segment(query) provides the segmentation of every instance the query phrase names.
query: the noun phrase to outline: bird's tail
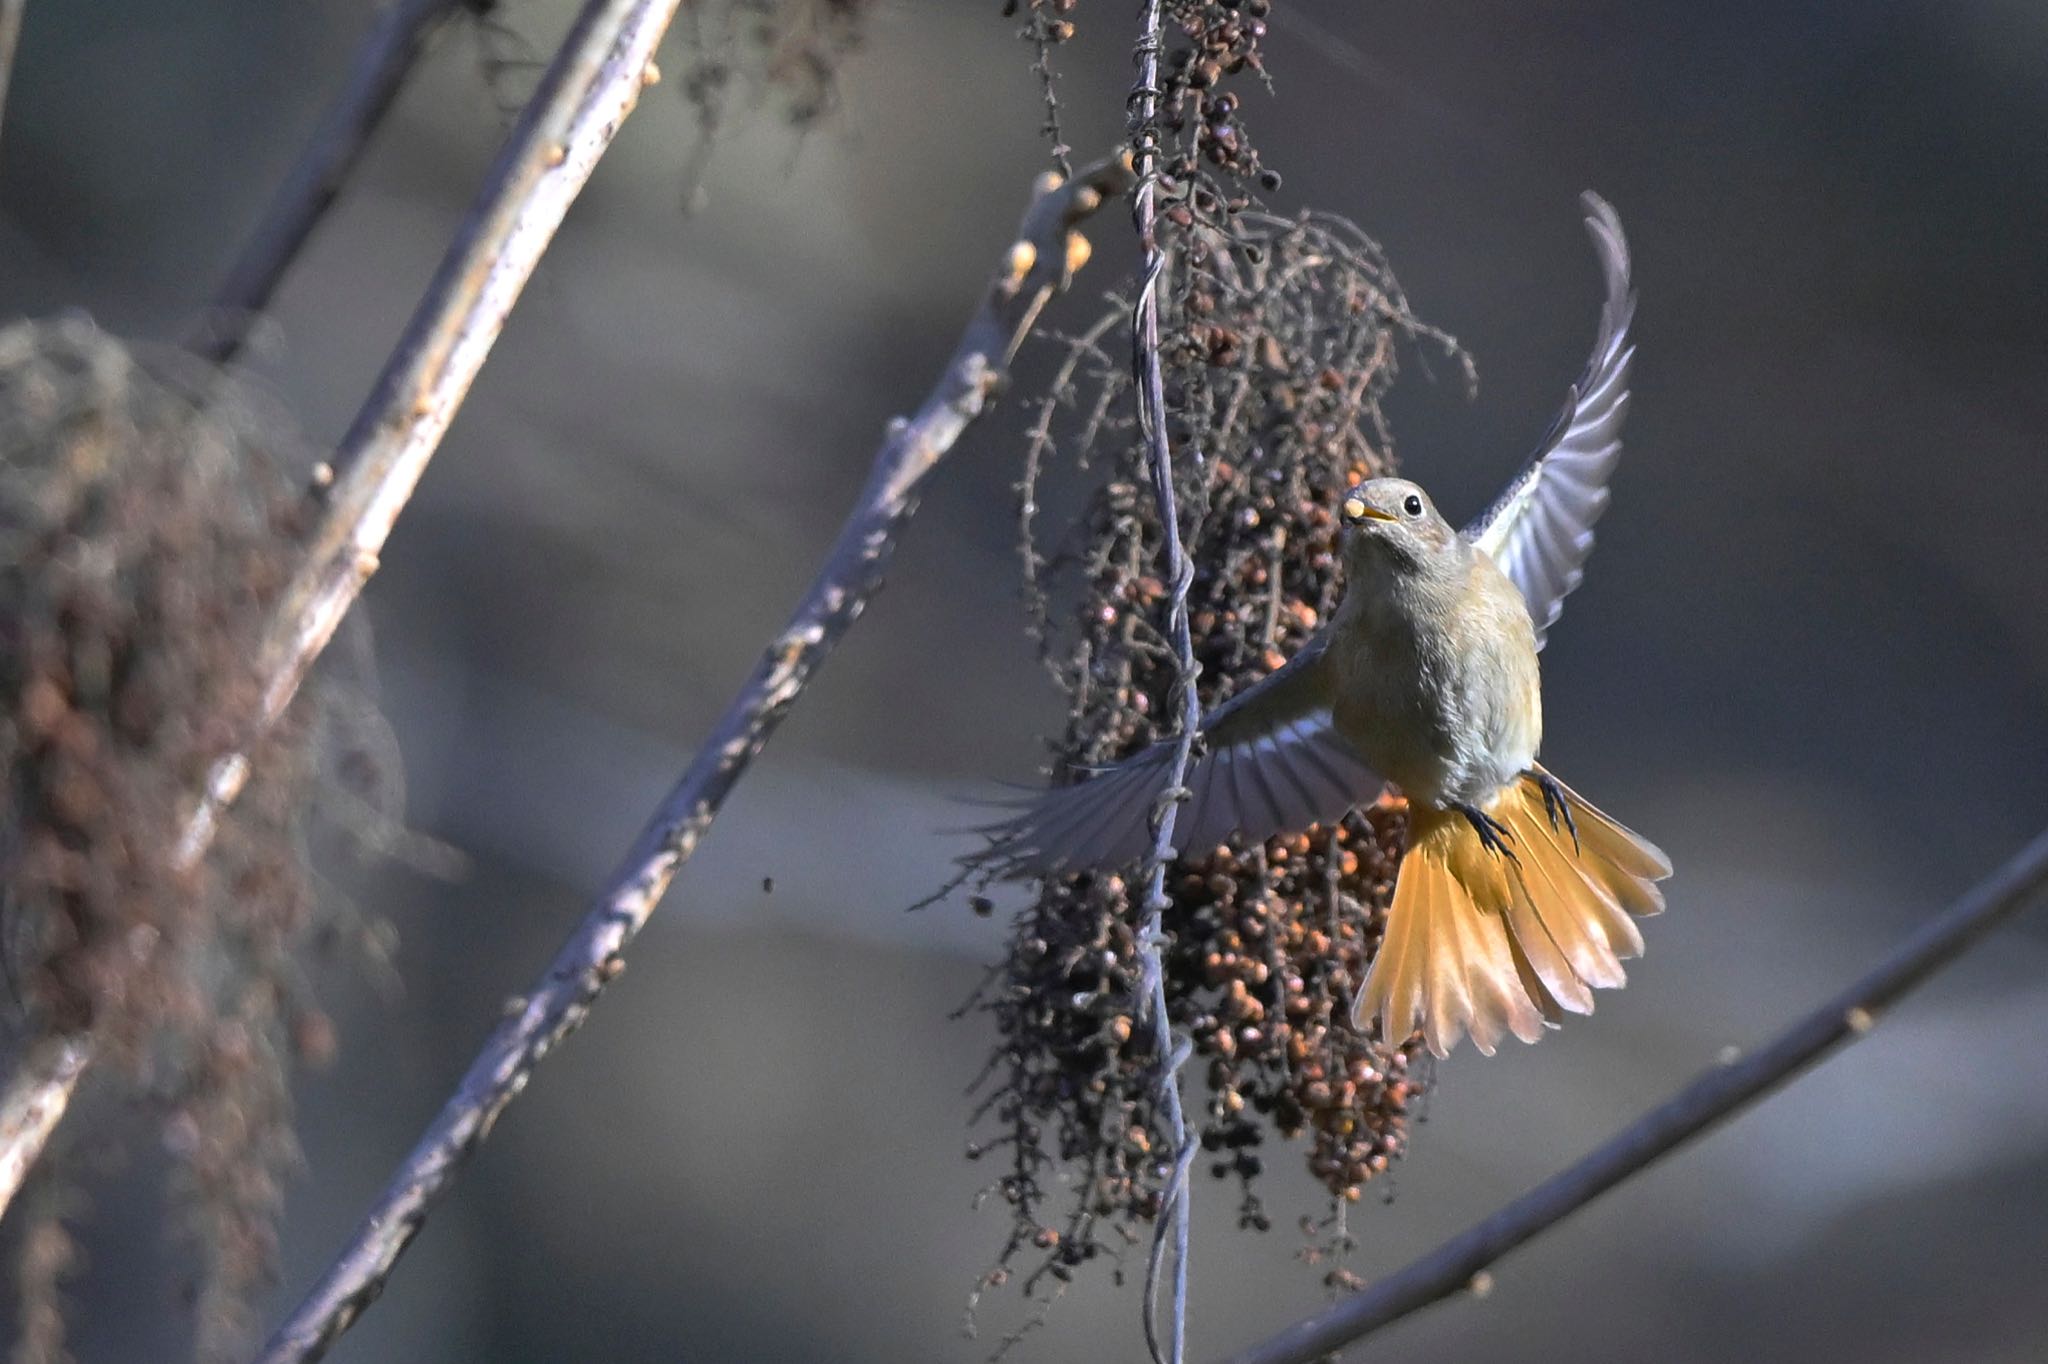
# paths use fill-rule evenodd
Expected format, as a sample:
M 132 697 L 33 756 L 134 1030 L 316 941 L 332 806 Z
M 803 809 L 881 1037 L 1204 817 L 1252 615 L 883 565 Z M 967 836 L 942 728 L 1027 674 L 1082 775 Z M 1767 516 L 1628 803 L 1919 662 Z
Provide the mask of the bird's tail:
M 1420 1028 L 1432 1052 L 1444 1057 L 1467 1031 L 1479 1050 L 1489 1056 L 1504 1033 L 1532 1042 L 1566 1013 L 1591 1013 L 1594 989 L 1626 984 L 1621 959 L 1640 955 L 1644 943 L 1632 918 L 1660 913 L 1664 901 L 1655 884 L 1672 871 L 1663 853 L 1536 768 L 1500 793 L 1485 812 L 1505 834 L 1506 852 L 1491 851 L 1463 813 L 1411 806 L 1408 850 L 1401 864 L 1383 942 L 1352 1007 L 1355 1025 L 1378 1019 L 1382 1037 L 1398 1042 Z

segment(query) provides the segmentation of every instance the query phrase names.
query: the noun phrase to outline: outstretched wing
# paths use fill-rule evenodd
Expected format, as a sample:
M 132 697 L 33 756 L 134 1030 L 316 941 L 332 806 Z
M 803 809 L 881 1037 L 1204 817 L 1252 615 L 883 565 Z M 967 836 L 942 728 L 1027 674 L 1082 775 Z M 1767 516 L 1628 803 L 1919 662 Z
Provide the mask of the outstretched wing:
M 1463 532 L 1487 553 L 1522 592 L 1535 627 L 1538 648 L 1560 613 L 1563 598 L 1579 585 L 1593 541 L 1592 527 L 1610 500 L 1606 484 L 1621 454 L 1620 431 L 1628 403 L 1628 372 L 1634 351 L 1627 337 L 1635 306 L 1627 244 L 1613 207 L 1588 191 L 1582 198 L 1587 227 L 1605 276 L 1606 298 L 1598 338 L 1587 366 L 1537 453 L 1496 502 Z
M 1325 637 L 1318 636 L 1285 666 L 1213 711 L 1202 721 L 1199 744 L 1185 778 L 1190 797 L 1177 813 L 1173 843 L 1181 850 L 1207 850 L 1237 831 L 1258 839 L 1339 819 L 1353 806 L 1375 800 L 1385 783 L 1332 727 Z M 1157 743 L 1090 778 L 1036 795 L 1020 815 L 984 830 L 991 844 L 969 860 L 1009 875 L 1050 874 L 1116 867 L 1137 861 L 1151 849 L 1150 812 L 1167 788 L 1174 750 L 1171 741 Z

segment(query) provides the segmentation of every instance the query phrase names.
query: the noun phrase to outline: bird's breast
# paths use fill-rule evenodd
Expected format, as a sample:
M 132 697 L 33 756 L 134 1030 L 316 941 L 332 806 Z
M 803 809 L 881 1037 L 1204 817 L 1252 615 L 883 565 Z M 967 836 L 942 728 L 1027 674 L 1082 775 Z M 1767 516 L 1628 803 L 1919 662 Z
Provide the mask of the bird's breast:
M 1533 629 L 1519 593 L 1483 555 L 1476 555 L 1471 577 L 1456 584 L 1402 584 L 1349 594 L 1331 637 L 1335 673 L 1334 724 L 1367 762 L 1416 801 L 1434 805 L 1468 802 L 1482 805 L 1535 760 L 1541 729 L 1540 683 Z

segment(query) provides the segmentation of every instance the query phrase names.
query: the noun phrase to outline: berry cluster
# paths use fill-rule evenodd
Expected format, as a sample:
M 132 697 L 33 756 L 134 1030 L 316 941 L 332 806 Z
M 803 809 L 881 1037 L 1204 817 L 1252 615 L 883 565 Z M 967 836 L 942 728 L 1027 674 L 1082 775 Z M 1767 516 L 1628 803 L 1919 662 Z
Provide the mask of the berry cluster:
M 1444 338 L 1413 320 L 1374 245 L 1352 226 L 1320 214 L 1283 221 L 1249 209 L 1212 221 L 1191 212 L 1167 261 L 1163 357 L 1180 495 L 1196 569 L 1189 605 L 1205 708 L 1279 668 L 1328 618 L 1340 594 L 1337 502 L 1352 481 L 1390 468 L 1379 402 L 1393 376 L 1397 336 Z M 1207 1083 L 1206 1103 L 1190 1102 L 1212 1173 L 1239 1182 L 1244 1226 L 1271 1225 L 1255 1190 L 1273 1140 L 1303 1140 L 1308 1167 L 1341 1208 L 1400 1155 L 1421 1086 L 1415 1046 L 1353 1029 L 1349 1005 L 1378 944 L 1403 831 L 1403 813 L 1392 805 L 1256 844 L 1190 850 L 1169 870 L 1165 962 L 1172 1023 L 1196 1048 L 1186 1076 Z M 1137 999 L 1137 887 L 1118 874 L 1050 879 L 1014 925 L 1008 957 L 978 997 L 999 1030 L 977 1119 L 996 1128 L 973 1152 L 1004 1167 L 990 1187 L 1013 1211 L 1012 1233 L 989 1283 L 1007 1282 L 1013 1261 L 1038 1251 L 1024 1287 L 1069 1277 L 1078 1263 L 1129 1245 L 1158 1210 L 1172 1154 L 1156 1106 L 1158 1065 Z M 1158 526 L 1129 406 L 1129 377 L 1102 338 L 1122 319 L 1127 297 L 1071 343 L 1035 425 L 1027 459 L 1025 565 L 1035 627 L 1072 708 L 1056 752 L 1062 772 L 1113 760 L 1164 736 L 1175 667 L 1158 625 L 1165 590 L 1157 564 Z M 1108 466 L 1082 517 L 1046 554 L 1033 529 L 1039 479 L 1059 455 Z M 1056 1197 L 1062 1172 L 1075 1174 L 1071 1199 Z
M 1279 175 L 1262 168 L 1252 141 L 1241 123 L 1241 97 L 1224 86 L 1233 78 L 1248 73 L 1263 80 L 1265 73 L 1262 50 L 1272 0 L 1165 0 L 1161 16 L 1171 37 L 1161 65 L 1161 129 L 1176 144 L 1163 165 L 1165 187 L 1191 186 L 1201 179 L 1203 165 L 1246 184 L 1256 183 L 1269 192 L 1279 187 Z M 1046 85 L 1050 134 L 1058 145 L 1057 108 L 1049 50 L 1075 39 L 1077 0 L 1030 0 L 1024 36 L 1036 43 L 1041 53 L 1036 69 Z M 1005 0 L 1004 14 L 1017 13 L 1021 0 Z

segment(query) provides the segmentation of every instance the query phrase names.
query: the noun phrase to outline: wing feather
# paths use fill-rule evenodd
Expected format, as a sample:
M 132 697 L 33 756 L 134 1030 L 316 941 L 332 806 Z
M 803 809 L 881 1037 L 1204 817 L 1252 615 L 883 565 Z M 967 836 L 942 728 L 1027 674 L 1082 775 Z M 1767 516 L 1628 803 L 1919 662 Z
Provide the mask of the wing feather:
M 1634 351 L 1628 335 L 1635 307 L 1628 247 L 1613 207 L 1589 191 L 1582 199 L 1586 224 L 1604 273 L 1606 296 L 1598 336 L 1588 364 L 1533 458 L 1491 507 L 1464 530 L 1465 535 L 1487 553 L 1521 591 L 1535 626 L 1538 648 L 1560 614 L 1563 599 L 1580 584 L 1593 541 L 1592 528 L 1609 501 L 1607 482 L 1621 454 L 1620 432 L 1629 402 L 1628 375 Z
M 1324 638 L 1318 636 L 1284 667 L 1208 714 L 1200 729 L 1207 751 L 1198 748 L 1185 778 L 1189 797 L 1176 816 L 1175 842 L 1179 849 L 1202 852 L 1236 832 L 1258 839 L 1340 819 L 1351 807 L 1375 800 L 1385 783 L 1335 730 L 1330 717 Z M 1010 820 L 984 828 L 990 844 L 968 860 L 1007 875 L 1046 874 L 1121 866 L 1141 859 L 1151 846 L 1149 811 L 1167 787 L 1175 748 L 1162 741 L 1089 778 L 1043 792 Z

